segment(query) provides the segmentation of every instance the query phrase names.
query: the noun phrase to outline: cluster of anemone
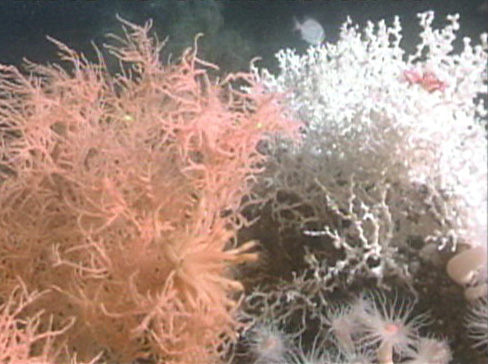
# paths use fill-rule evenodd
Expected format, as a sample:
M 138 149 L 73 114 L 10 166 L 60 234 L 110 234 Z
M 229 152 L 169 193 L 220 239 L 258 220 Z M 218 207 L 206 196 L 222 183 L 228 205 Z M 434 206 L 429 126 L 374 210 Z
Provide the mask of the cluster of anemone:
M 423 331 L 431 322 L 427 313 L 416 313 L 414 299 L 397 293 L 375 290 L 361 294 L 351 302 L 339 305 L 330 305 L 320 313 L 320 321 L 326 335 L 317 335 L 311 344 L 304 345 L 302 336 L 292 333 L 287 333 L 285 328 L 276 323 L 258 323 L 244 333 L 244 341 L 253 363 L 286 364 L 417 364 L 433 363 L 446 364 L 453 358 L 446 339 L 423 335 Z

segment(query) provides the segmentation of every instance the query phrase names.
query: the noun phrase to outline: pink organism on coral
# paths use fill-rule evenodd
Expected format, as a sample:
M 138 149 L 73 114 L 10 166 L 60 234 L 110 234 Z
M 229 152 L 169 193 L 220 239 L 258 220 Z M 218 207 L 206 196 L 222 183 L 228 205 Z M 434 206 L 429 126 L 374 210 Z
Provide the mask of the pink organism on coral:
M 429 92 L 440 91 L 444 91 L 447 87 L 447 83 L 440 80 L 434 72 L 430 71 L 424 71 L 424 72 L 413 69 L 403 71 L 403 76 L 406 81 L 410 84 L 416 84 L 420 86 L 425 90 Z

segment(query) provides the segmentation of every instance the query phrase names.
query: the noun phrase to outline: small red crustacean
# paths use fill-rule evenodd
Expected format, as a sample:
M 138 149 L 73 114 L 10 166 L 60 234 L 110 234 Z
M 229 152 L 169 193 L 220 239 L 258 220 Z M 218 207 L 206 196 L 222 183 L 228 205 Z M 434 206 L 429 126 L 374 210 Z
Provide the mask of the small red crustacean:
M 428 71 L 423 72 L 416 70 L 412 69 L 410 70 L 403 71 L 403 75 L 407 81 L 411 84 L 418 84 L 424 89 L 429 92 L 433 92 L 438 90 L 443 91 L 447 88 L 447 83 L 443 82 L 436 76 L 434 72 Z

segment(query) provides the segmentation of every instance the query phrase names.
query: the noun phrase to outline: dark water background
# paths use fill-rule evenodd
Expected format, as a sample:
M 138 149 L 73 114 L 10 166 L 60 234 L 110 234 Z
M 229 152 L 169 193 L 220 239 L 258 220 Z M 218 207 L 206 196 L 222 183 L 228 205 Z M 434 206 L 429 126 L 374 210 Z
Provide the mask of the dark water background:
M 154 29 L 161 39 L 169 35 L 170 39 L 166 56 L 180 54 L 181 50 L 191 45 L 196 32 L 205 32 L 205 37 L 200 41 L 203 57 L 218 64 L 224 71 L 247 70 L 251 57 L 262 56 L 264 66 L 273 68 L 275 60 L 273 56 L 279 49 L 289 47 L 304 51 L 308 45 L 293 30 L 293 16 L 302 19 L 307 16 L 313 17 L 323 25 L 326 35 L 326 41 L 336 42 L 340 26 L 349 15 L 354 22 L 363 26 L 368 19 L 375 22 L 383 18 L 390 24 L 396 14 L 400 17 L 404 31 L 404 48 L 413 50 L 419 30 L 416 14 L 428 10 L 435 10 L 437 24 L 442 24 L 447 14 L 459 13 L 461 26 L 458 45 L 464 35 L 477 39 L 480 33 L 487 31 L 488 0 L 322 0 L 308 1 L 286 0 L 73 0 L 0 0 L 0 64 L 20 64 L 23 57 L 38 62 L 55 61 L 55 48 L 45 37 L 49 35 L 84 53 L 89 57 L 93 56 L 91 41 L 99 45 L 103 43 L 106 33 L 121 31 L 116 14 L 130 21 L 140 24 L 150 18 L 154 20 Z

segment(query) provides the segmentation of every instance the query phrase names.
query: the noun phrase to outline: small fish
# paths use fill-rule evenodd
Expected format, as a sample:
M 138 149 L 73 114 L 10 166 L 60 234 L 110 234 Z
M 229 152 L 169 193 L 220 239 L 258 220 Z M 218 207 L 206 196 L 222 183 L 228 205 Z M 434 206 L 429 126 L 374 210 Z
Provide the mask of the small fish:
M 320 23 L 314 19 L 310 18 L 305 18 L 301 24 L 295 17 L 294 19 L 294 31 L 300 31 L 302 39 L 310 44 L 314 45 L 318 45 L 322 43 L 325 38 L 324 30 Z
M 488 1 L 485 1 L 479 5 L 477 9 L 477 12 L 481 14 L 488 14 Z

